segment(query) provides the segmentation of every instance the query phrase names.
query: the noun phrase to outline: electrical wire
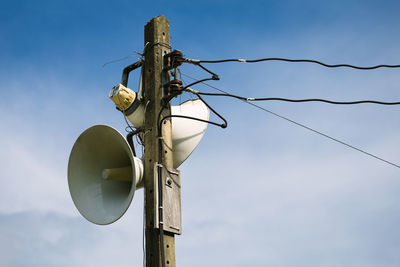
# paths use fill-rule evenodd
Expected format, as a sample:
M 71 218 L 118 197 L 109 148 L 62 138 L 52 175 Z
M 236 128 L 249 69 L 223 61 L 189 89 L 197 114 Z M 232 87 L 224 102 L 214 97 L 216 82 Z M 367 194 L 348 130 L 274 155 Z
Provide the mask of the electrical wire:
M 210 124 L 221 127 L 222 128 L 226 128 L 226 123 L 220 124 L 212 121 L 200 119 L 200 118 L 193 117 L 181 115 L 168 115 L 164 117 L 163 118 L 160 123 L 160 128 L 162 127 L 161 122 L 162 122 L 166 119 L 175 117 L 176 118 L 181 118 L 194 120 L 207 123 Z
M 181 89 L 184 90 L 190 87 L 199 83 L 206 82 L 204 81 L 214 80 L 212 77 L 210 78 L 205 78 L 194 82 L 189 84 L 189 85 L 186 86 Z
M 164 116 L 163 116 L 161 120 L 160 119 L 162 112 L 165 108 L 165 106 L 163 105 L 158 115 L 158 119 L 157 123 L 158 129 L 158 137 L 161 144 L 162 136 L 162 126 L 163 121 L 169 118 L 174 118 L 172 117 L 180 118 L 189 119 L 207 123 L 224 128 L 226 128 L 228 124 L 227 125 L 227 120 L 208 104 L 202 97 L 198 95 L 199 99 L 215 114 L 223 121 L 223 123 L 219 123 L 208 120 L 204 120 L 199 118 L 182 115 L 176 115 L 172 114 Z M 161 163 L 162 159 L 162 153 L 159 152 L 159 160 Z M 158 150 L 162 151 L 162 147 L 158 147 L 161 149 Z
M 400 165 L 394 163 L 377 156 L 373 154 L 356 147 L 338 139 L 330 136 L 320 131 L 314 129 L 301 123 L 295 121 L 279 114 L 260 106 L 248 101 L 240 99 L 240 100 L 261 110 L 282 119 L 308 130 L 329 139 L 345 146 L 376 159 L 386 163 L 395 167 L 400 168 Z M 223 90 L 209 84 L 203 82 L 203 84 L 209 87 L 221 92 L 225 94 L 229 94 L 229 93 Z M 198 80 L 186 74 L 183 73 L 181 74 L 193 80 Z
M 209 78 L 205 78 L 200 80 L 196 80 L 195 82 L 189 84 L 182 88 L 183 91 L 191 86 L 195 85 L 199 83 L 202 83 L 209 80 L 219 80 L 219 76 L 215 73 L 198 63 L 196 65 L 210 74 L 211 74 L 211 77 Z
M 373 66 L 369 66 L 365 67 L 352 65 L 348 64 L 333 64 L 333 65 L 310 59 L 294 59 L 280 58 L 274 57 L 272 58 L 264 58 L 251 60 L 241 59 L 233 59 L 211 60 L 206 60 L 188 59 L 184 59 L 184 63 L 185 62 L 197 65 L 201 63 L 217 63 L 234 62 L 249 63 L 253 63 L 265 61 L 281 61 L 295 63 L 301 62 L 306 63 L 312 63 L 321 65 L 325 67 L 333 68 L 344 67 L 352 68 L 360 70 L 371 70 L 381 68 L 400 68 L 400 65 L 394 65 L 382 64 Z
M 214 80 L 219 80 L 219 79 L 218 75 L 213 72 L 199 63 L 195 64 L 198 66 L 210 74 L 211 74 Z
M 236 98 L 240 100 L 246 101 L 276 101 L 297 102 L 322 102 L 332 104 L 346 105 L 361 104 L 367 103 L 385 105 L 400 105 L 400 102 L 385 102 L 373 100 L 348 101 L 335 101 L 323 99 L 296 99 L 278 98 L 274 97 L 270 98 L 248 98 L 231 94 L 227 93 L 208 93 L 196 91 L 194 90 L 195 93 L 199 95 L 216 96 L 224 96 Z M 192 92 L 188 87 L 187 90 L 191 92 Z
M 227 120 L 214 109 L 199 95 L 197 95 L 200 100 L 216 115 L 221 119 L 223 120 L 223 123 L 221 124 L 213 123 L 210 121 L 208 122 L 213 124 L 219 126 L 222 128 L 226 128 L 228 124 L 227 125 Z

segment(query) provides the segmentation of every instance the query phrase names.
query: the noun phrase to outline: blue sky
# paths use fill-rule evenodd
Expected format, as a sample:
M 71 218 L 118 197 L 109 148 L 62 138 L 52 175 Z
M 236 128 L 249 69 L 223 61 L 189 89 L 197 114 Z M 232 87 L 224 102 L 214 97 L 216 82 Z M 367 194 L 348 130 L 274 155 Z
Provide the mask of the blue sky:
M 395 1 L 238 1 L 151 1 L 14 1 L 2 0 L 0 5 L 0 115 L 2 126 L 0 133 L 0 238 L 0 266 L 140 266 L 142 258 L 143 189 L 137 192 L 128 212 L 116 223 L 102 227 L 91 224 L 79 215 L 70 197 L 67 182 L 68 156 L 75 140 L 83 130 L 95 124 L 109 124 L 124 133 L 124 120 L 107 97 L 110 87 L 119 82 L 123 67 L 133 62 L 134 58 L 102 67 L 105 62 L 128 56 L 135 56 L 134 50 L 142 51 L 144 24 L 153 17 L 164 14 L 170 22 L 172 48 L 181 50 L 187 58 L 204 59 L 278 57 L 317 59 L 331 64 L 346 63 L 359 65 L 400 64 L 399 36 L 400 24 L 400 4 Z M 223 130 L 210 125 L 198 148 L 181 167 L 182 184 L 183 235 L 176 237 L 177 266 L 240 266 L 313 267 L 360 266 L 364 267 L 399 266 L 400 244 L 400 170 L 233 99 L 208 98 L 210 103 L 228 119 L 229 127 Z M 303 63 L 268 62 L 255 64 L 228 63 L 208 66 L 222 78 L 213 85 L 233 93 L 249 97 L 324 98 L 341 101 L 367 99 L 399 101 L 399 69 L 380 69 L 372 71 L 345 69 L 330 69 Z M 301 104 L 270 102 L 259 104 L 264 107 L 398 164 L 400 160 L 400 109 L 395 106 L 335 106 L 318 103 Z M 200 78 L 206 75 L 194 67 L 184 65 L 181 72 Z M 196 90 L 213 91 L 203 85 Z M 136 90 L 136 75 L 130 87 Z M 175 105 L 189 96 L 174 100 Z

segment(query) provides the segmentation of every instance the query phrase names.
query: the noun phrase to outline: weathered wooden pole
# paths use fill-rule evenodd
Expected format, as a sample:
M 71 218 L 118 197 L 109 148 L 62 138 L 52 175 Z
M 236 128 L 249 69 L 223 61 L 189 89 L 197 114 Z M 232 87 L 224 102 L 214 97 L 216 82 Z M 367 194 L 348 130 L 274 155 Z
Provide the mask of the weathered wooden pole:
M 144 164 L 145 168 L 144 175 L 145 179 L 144 183 L 145 211 L 146 223 L 145 221 L 146 267 L 176 266 L 175 259 L 175 245 L 174 234 L 168 232 L 164 232 L 163 237 L 163 243 L 161 245 L 160 230 L 157 226 L 157 209 L 159 208 L 157 204 L 157 180 L 153 179 L 154 175 L 154 164 L 159 161 L 158 127 L 157 125 L 159 113 L 161 109 L 161 102 L 163 95 L 163 75 L 163 56 L 170 52 L 169 23 L 165 16 L 162 15 L 151 20 L 145 25 L 145 57 L 143 81 L 146 108 L 145 115 L 144 144 Z M 173 155 L 171 149 L 172 145 L 171 136 L 171 124 L 169 119 L 163 122 L 162 131 L 163 143 L 162 150 L 162 164 L 169 167 L 173 167 Z M 163 114 L 170 114 L 170 104 L 164 109 Z M 163 246 L 165 260 L 163 265 L 162 261 L 162 246 Z

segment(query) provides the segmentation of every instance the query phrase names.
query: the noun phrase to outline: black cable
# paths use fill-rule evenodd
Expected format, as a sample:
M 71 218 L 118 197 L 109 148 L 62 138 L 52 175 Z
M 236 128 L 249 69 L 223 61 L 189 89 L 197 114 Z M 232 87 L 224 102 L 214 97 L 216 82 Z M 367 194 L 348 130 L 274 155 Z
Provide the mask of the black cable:
M 379 68 L 400 68 L 400 65 L 391 65 L 383 64 L 374 66 L 364 67 L 357 66 L 348 64 L 335 64 L 333 65 L 324 63 L 316 60 L 306 59 L 297 59 L 277 58 L 263 58 L 259 59 L 250 60 L 240 59 L 234 59 L 212 60 L 202 60 L 188 59 L 184 59 L 185 62 L 197 65 L 200 63 L 218 63 L 231 62 L 254 63 L 264 61 L 273 61 L 298 62 L 313 63 L 321 65 L 325 67 L 334 68 L 341 67 L 345 67 L 357 69 L 362 70 L 371 70 Z
M 242 101 L 255 107 L 259 109 L 269 113 L 277 117 L 285 120 L 303 128 L 313 132 L 329 139 L 336 142 L 346 146 L 364 154 L 369 156 L 386 163 L 395 167 L 400 168 L 400 165 L 398 165 L 375 155 L 365 151 L 359 148 L 332 137 L 326 134 L 316 130 L 303 124 L 297 122 L 293 120 L 274 112 L 262 107 L 250 102 L 241 99 L 241 101 Z M 221 92 L 225 94 L 229 94 L 228 92 L 206 83 L 202 83 L 205 85 Z M 193 80 L 198 80 L 186 74 L 183 73 L 181 74 Z
M 126 137 L 127 140 L 129 145 L 131 148 L 133 155 L 133 156 L 137 157 L 136 156 L 135 148 L 133 142 L 133 136 L 137 133 L 132 132 L 129 132 Z
M 187 89 L 187 88 L 197 84 L 200 83 L 210 80 L 214 80 L 212 77 L 211 78 L 207 78 L 199 80 L 189 84 L 189 85 L 186 86 L 181 89 L 183 90 Z
M 133 136 L 138 136 L 139 133 L 143 132 L 143 128 L 137 128 L 133 131 L 129 131 L 126 137 L 128 143 L 132 150 L 134 156 L 136 157 L 136 153 L 133 141 Z
M 236 98 L 240 100 L 249 101 L 276 101 L 297 102 L 322 102 L 332 104 L 348 105 L 357 104 L 372 103 L 370 104 L 392 105 L 400 105 L 400 102 L 385 102 L 373 100 L 348 101 L 335 101 L 323 99 L 297 99 L 275 98 L 277 97 L 269 98 L 248 98 L 231 94 L 227 93 L 211 93 L 199 92 L 195 91 L 198 95 L 219 96 L 226 96 Z
M 189 88 L 189 87 L 199 83 L 204 83 L 205 81 L 212 80 L 219 80 L 219 76 L 215 73 L 206 68 L 199 63 L 195 64 L 207 72 L 212 75 L 212 77 L 199 80 L 197 80 L 194 82 L 182 88 L 182 90 L 185 90 Z M 221 119 L 225 122 L 222 124 L 212 123 L 209 121 L 204 121 L 216 125 L 220 126 L 222 128 L 226 128 L 227 126 L 227 122 L 224 117 L 223 117 L 210 106 L 201 96 L 192 90 L 190 91 L 195 94 L 196 94 L 201 101 L 215 114 Z M 171 95 L 167 97 L 162 101 L 165 105 L 165 103 L 170 101 L 176 95 Z M 160 113 L 161 115 L 161 110 Z
M 219 80 L 219 76 L 215 73 L 203 66 L 199 63 L 194 64 L 198 66 L 213 76 L 209 77 L 211 78 L 200 79 L 202 80 L 197 80 L 194 82 L 182 88 L 182 90 L 184 90 L 191 86 L 210 80 Z
M 211 107 L 200 95 L 196 94 L 201 101 L 216 115 L 225 122 L 219 126 L 222 128 L 226 128 L 227 127 L 227 123 L 226 119 Z
M 219 80 L 219 79 L 218 75 L 213 72 L 205 67 L 199 63 L 195 65 L 197 65 L 198 66 L 210 74 L 211 74 L 214 80 Z
M 226 128 L 226 123 L 220 124 L 212 121 L 200 119 L 195 117 L 186 116 L 182 115 L 167 115 L 161 120 L 161 124 L 165 119 L 176 117 L 177 118 L 182 118 L 194 120 L 207 123 L 210 124 L 221 127 L 222 128 Z M 160 129 L 162 126 L 163 125 L 160 125 Z
M 199 80 L 196 81 L 182 88 L 184 89 L 181 90 L 184 90 L 191 86 L 210 80 L 219 80 L 219 76 L 213 72 L 206 68 L 200 64 L 195 64 L 204 70 L 212 75 L 212 77 Z
M 160 141 L 162 140 L 162 131 L 161 133 L 162 127 L 162 122 L 166 119 L 175 117 L 178 118 L 182 118 L 194 120 L 203 122 L 224 128 L 228 127 L 227 126 L 227 122 L 226 119 L 211 107 L 201 96 L 197 95 L 202 102 L 215 114 L 224 121 L 222 122 L 224 123 L 218 123 L 208 120 L 204 120 L 199 118 L 182 115 L 172 115 L 172 114 L 164 116 L 160 122 L 160 117 L 165 107 L 163 105 L 159 113 L 157 125 L 158 125 L 158 137 Z M 159 159 L 161 162 L 162 158 L 162 153 L 159 153 Z M 160 144 L 161 142 L 159 142 L 159 146 Z

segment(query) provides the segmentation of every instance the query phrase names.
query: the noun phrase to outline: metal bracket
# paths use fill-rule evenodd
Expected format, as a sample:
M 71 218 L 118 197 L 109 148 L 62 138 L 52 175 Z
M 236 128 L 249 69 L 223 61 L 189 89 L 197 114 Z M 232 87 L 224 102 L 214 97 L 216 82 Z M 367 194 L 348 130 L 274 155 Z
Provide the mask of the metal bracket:
M 140 60 L 124 68 L 122 75 L 121 82 L 121 84 L 125 86 L 125 87 L 129 87 L 126 85 L 128 84 L 129 74 L 130 72 L 142 66 L 143 62 L 144 61 Z
M 163 85 L 169 82 L 170 80 L 170 78 L 169 71 L 163 68 L 162 72 L 161 83 Z M 168 54 L 170 50 L 165 48 L 163 48 L 161 49 L 162 55 L 162 62 L 161 66 L 164 66 L 165 62 L 165 55 L 167 55 Z M 164 90 L 160 90 L 162 91 L 162 97 L 166 96 Z
M 180 171 L 157 163 L 154 166 L 154 176 L 155 192 L 158 192 L 158 171 L 161 170 L 162 178 L 162 184 L 163 208 L 162 206 L 163 214 L 163 227 L 164 231 L 165 231 L 180 235 L 182 232 L 181 202 L 181 188 Z M 159 229 L 159 215 L 158 217 L 159 209 L 158 194 L 156 194 L 154 199 L 155 203 L 155 218 L 154 227 Z

